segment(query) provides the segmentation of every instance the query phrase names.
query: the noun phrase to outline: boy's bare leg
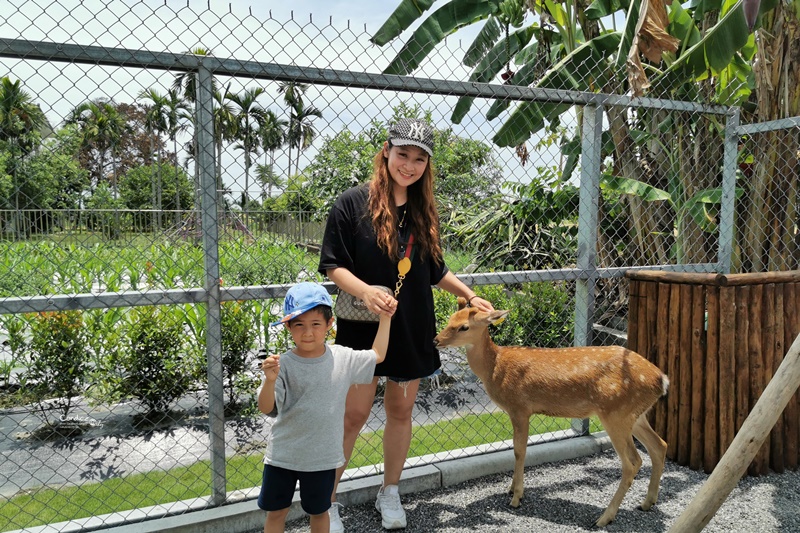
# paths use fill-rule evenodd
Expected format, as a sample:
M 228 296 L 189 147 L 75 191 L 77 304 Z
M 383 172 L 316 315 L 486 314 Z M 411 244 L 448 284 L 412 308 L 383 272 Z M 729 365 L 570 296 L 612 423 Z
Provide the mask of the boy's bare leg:
M 351 457 L 355 443 L 361 430 L 369 417 L 374 399 L 379 378 L 375 377 L 371 384 L 361 384 L 351 386 L 347 396 L 344 423 L 344 438 L 343 447 L 345 459 L 345 465 L 337 469 L 334 487 L 331 501 L 335 502 L 340 479 Z
M 287 508 L 275 511 L 269 511 L 266 518 L 264 530 L 264 533 L 284 533 L 285 529 L 285 522 L 289 512 L 290 508 Z
M 410 446 L 412 431 L 412 412 L 419 386 L 421 380 L 417 379 L 400 384 L 388 380 L 384 400 L 384 404 L 386 412 L 386 422 L 383 439 L 384 455 L 384 486 L 398 485 Z
M 311 533 L 328 533 L 330 529 L 330 524 L 329 515 L 327 511 L 320 514 L 310 516 L 310 529 Z

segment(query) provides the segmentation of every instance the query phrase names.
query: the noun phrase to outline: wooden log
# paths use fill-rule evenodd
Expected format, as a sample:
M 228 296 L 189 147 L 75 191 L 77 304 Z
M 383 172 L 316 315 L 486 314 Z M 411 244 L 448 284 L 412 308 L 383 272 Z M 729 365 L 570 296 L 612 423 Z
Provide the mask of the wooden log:
M 722 286 L 752 285 L 774 283 L 789 283 L 800 282 L 800 270 L 734 274 L 696 273 L 691 273 L 656 270 L 629 270 L 624 274 L 629 280 L 652 281 L 668 283 L 679 283 Z
M 763 285 L 762 308 L 762 372 L 759 393 L 759 398 L 773 375 L 775 368 L 773 365 L 774 356 L 775 316 L 774 298 L 775 288 L 774 284 Z M 762 451 L 759 453 L 758 458 L 760 462 L 759 469 L 762 475 L 767 474 L 769 471 L 771 460 L 770 456 L 771 446 L 771 434 L 766 437 Z
M 788 403 L 784 413 L 785 467 L 795 471 L 798 467 L 798 455 L 800 451 L 800 409 L 798 409 L 798 399 L 800 393 L 796 392 L 794 396 Z M 784 341 L 786 345 L 800 333 L 800 325 L 797 320 L 800 315 L 797 311 L 798 284 L 794 283 L 783 284 L 784 294 L 785 319 L 784 324 Z
M 800 281 L 800 270 L 793 270 L 791 271 L 775 271 L 755 273 L 733 274 L 722 275 L 719 282 L 724 286 L 752 285 L 763 284 L 792 283 Z
M 719 307 L 720 313 L 719 348 L 718 354 L 719 360 L 719 443 L 720 455 L 723 455 L 735 436 L 735 304 L 735 288 L 723 286 L 720 290 Z
M 678 272 L 658 270 L 630 270 L 625 273 L 625 276 L 632 280 L 647 281 L 672 284 L 710 285 L 719 286 L 722 275 L 715 273 L 696 273 Z
M 667 533 L 681 533 L 700 532 L 713 517 L 738 482 L 747 467 L 762 445 L 765 437 L 800 384 L 800 336 L 798 336 L 772 379 L 726 453 L 722 458 L 716 468 L 681 515 L 676 520 Z
M 702 377 L 704 372 L 705 362 L 705 286 L 695 284 L 692 288 L 692 309 L 691 313 L 692 323 L 691 367 L 693 378 L 693 383 L 691 395 L 691 430 L 690 435 L 691 443 L 690 448 L 689 467 L 694 470 L 702 469 L 703 451 L 703 428 L 705 405 L 703 391 L 704 384 Z
M 680 394 L 678 400 L 678 435 L 677 458 L 678 464 L 685 465 L 689 464 L 692 434 L 691 436 L 692 390 L 693 385 L 691 357 L 692 351 L 692 339 L 691 332 L 693 303 L 692 294 L 692 285 L 683 284 L 679 285 L 680 293 L 680 337 L 678 342 L 679 348 L 679 371 L 680 375 L 679 386 Z
M 706 473 L 711 473 L 719 460 L 718 409 L 719 394 L 718 387 L 718 371 L 719 361 L 718 357 L 719 341 L 719 287 L 708 287 L 707 292 L 707 310 L 708 314 L 707 329 L 707 338 L 705 374 L 705 392 L 706 408 L 704 424 L 704 437 L 703 468 Z
M 785 351 L 784 340 L 784 312 L 783 288 L 781 283 L 776 285 L 767 285 L 774 287 L 774 312 L 773 316 L 774 324 L 772 370 L 779 368 L 784 356 Z M 785 469 L 784 448 L 784 421 L 783 416 L 779 416 L 770 434 L 770 466 L 775 473 L 783 473 Z M 772 377 L 772 371 L 769 376 Z
M 670 297 L 668 335 L 668 370 L 667 374 L 670 379 L 670 388 L 674 391 L 681 391 L 680 360 L 680 315 L 681 311 L 680 290 L 680 284 L 671 284 L 670 289 Z M 667 394 L 667 457 L 677 462 L 678 443 L 681 436 L 679 432 L 679 394 Z
M 670 286 L 661 282 L 658 286 L 658 302 L 656 326 L 657 330 L 656 348 L 657 358 L 657 365 L 667 376 L 669 372 L 668 355 L 669 329 Z M 656 403 L 655 408 L 656 415 L 655 418 L 654 430 L 666 441 L 668 436 L 668 424 L 667 401 L 661 400 Z
M 634 352 L 641 353 L 638 344 L 639 314 L 638 312 L 640 303 L 640 294 L 639 294 L 641 282 L 637 280 L 631 280 L 629 284 L 629 298 L 628 311 L 629 315 L 628 326 L 628 333 L 626 347 Z
M 736 291 L 736 336 L 735 340 L 736 388 L 736 399 L 735 430 L 738 433 L 750 411 L 750 387 L 748 339 L 749 326 L 750 286 L 737 286 Z
M 763 286 L 751 286 L 750 303 L 749 340 L 748 344 L 750 369 L 750 405 L 755 405 L 761 395 L 763 388 L 762 382 L 763 378 L 762 326 L 763 315 L 762 310 Z M 766 450 L 757 455 L 749 468 L 749 474 L 755 476 L 763 474 L 761 467 L 763 461 L 760 455 L 765 454 Z
M 655 317 L 651 317 L 648 313 L 648 309 L 646 297 L 647 287 L 648 283 L 640 283 L 639 285 L 638 326 L 637 353 L 647 356 L 649 342 L 648 333 L 650 329 L 649 324 L 650 320 L 655 320 Z
M 646 324 L 646 343 L 644 347 L 646 351 L 643 355 L 654 364 L 658 364 L 656 344 L 657 340 L 658 284 L 653 282 L 648 282 L 644 284 L 644 295 L 643 306 L 646 305 L 646 314 L 648 318 Z M 656 409 L 651 409 L 648 413 L 648 419 L 652 427 L 655 427 Z

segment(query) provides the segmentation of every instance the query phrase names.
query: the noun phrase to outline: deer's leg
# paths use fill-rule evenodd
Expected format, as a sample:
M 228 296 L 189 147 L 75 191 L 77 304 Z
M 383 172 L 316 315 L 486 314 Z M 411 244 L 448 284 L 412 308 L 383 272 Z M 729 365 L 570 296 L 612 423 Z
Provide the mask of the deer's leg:
M 656 502 L 658 497 L 660 481 L 664 470 L 667 445 L 661 438 L 652 428 L 647 420 L 645 413 L 637 419 L 633 429 L 633 434 L 645 447 L 651 459 L 652 466 L 652 470 L 646 497 L 640 507 L 644 510 L 649 510 Z
M 627 416 L 622 418 L 607 417 L 601 417 L 601 421 L 611 440 L 613 446 L 621 460 L 622 476 L 618 487 L 608 506 L 596 523 L 596 527 L 603 527 L 613 521 L 617 513 L 622 500 L 632 484 L 634 478 L 641 466 L 642 460 L 634 444 L 632 433 L 632 422 Z
M 516 417 L 512 416 L 511 419 L 513 430 L 513 444 L 515 460 L 515 466 L 511 485 L 508 491 L 512 493 L 511 506 L 517 508 L 523 495 L 524 485 L 524 465 L 527 448 L 529 423 L 529 418 L 520 416 Z

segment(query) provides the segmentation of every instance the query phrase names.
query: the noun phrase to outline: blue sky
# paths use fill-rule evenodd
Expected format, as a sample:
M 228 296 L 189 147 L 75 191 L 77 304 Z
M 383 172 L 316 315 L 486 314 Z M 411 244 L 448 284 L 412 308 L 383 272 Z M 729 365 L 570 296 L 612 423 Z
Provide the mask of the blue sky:
M 363 26 L 365 23 L 369 32 L 375 32 L 399 4 L 399 0 L 296 0 L 292 1 L 282 2 L 269 1 L 262 7 L 256 8 L 255 3 L 241 2 L 235 2 L 244 5 L 253 5 L 255 9 L 271 11 L 274 18 L 285 19 L 290 17 L 293 11 L 295 17 L 306 19 L 310 13 L 315 19 L 319 17 L 327 19 L 332 19 L 334 24 L 338 25 L 347 21 Z

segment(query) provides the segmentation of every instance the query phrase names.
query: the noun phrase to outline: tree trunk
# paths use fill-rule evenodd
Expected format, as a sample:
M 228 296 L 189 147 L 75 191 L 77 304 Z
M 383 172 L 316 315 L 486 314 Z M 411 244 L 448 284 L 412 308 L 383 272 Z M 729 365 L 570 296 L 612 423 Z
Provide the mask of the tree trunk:
M 783 130 L 754 135 L 754 171 L 749 183 L 747 209 L 742 240 L 743 269 L 747 271 L 780 270 L 796 268 L 797 249 L 796 228 L 798 181 L 797 154 L 799 146 L 797 132 Z M 791 5 L 780 3 L 762 18 L 763 28 L 758 31 L 758 49 L 753 67 L 758 105 L 757 120 L 761 122 L 800 115 L 800 36 L 798 16 Z

